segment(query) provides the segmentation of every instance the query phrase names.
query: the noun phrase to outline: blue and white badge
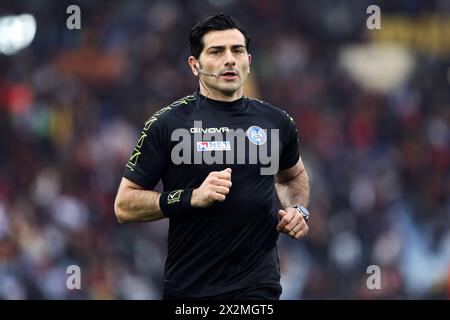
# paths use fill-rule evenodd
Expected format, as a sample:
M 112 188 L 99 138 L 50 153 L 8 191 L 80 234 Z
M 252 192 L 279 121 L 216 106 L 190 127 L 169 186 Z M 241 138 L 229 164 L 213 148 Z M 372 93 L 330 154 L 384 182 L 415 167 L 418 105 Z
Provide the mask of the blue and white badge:
M 266 133 L 263 129 L 258 126 L 253 126 L 249 127 L 246 133 L 249 140 L 254 144 L 258 145 L 262 145 L 266 142 L 267 138 Z

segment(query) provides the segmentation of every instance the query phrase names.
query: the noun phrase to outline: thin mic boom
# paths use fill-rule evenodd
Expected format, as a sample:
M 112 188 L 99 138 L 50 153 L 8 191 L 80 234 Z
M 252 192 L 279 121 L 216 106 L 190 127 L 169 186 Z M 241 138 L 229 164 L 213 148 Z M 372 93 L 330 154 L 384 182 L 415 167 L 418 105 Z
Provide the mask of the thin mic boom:
M 198 71 L 199 73 L 204 75 L 213 77 L 217 77 L 217 75 L 213 74 L 205 73 L 199 70 Z

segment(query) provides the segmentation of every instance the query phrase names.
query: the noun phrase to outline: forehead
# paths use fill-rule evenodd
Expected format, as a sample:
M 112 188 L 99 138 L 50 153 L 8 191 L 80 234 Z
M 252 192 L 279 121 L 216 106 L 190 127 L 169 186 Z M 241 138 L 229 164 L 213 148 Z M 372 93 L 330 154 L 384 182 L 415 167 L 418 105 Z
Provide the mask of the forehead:
M 241 45 L 245 45 L 245 38 L 243 34 L 237 29 L 228 29 L 230 30 L 211 31 L 205 34 L 203 38 L 204 48 L 205 49 L 212 46 L 222 46 Z

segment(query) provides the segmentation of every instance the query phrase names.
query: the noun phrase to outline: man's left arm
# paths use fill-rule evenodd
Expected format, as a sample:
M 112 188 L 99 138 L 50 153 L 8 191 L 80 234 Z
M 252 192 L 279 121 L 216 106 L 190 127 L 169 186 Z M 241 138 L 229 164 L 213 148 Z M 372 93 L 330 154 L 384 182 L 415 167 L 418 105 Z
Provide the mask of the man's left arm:
M 276 176 L 276 181 L 275 185 L 278 196 L 284 209 L 279 211 L 280 222 L 277 227 L 278 232 L 285 233 L 294 238 L 298 239 L 306 235 L 309 229 L 303 216 L 297 209 L 293 208 L 294 205 L 300 205 L 307 207 L 309 200 L 310 193 L 309 178 L 301 158 L 301 156 L 297 163 L 291 168 L 279 171 Z

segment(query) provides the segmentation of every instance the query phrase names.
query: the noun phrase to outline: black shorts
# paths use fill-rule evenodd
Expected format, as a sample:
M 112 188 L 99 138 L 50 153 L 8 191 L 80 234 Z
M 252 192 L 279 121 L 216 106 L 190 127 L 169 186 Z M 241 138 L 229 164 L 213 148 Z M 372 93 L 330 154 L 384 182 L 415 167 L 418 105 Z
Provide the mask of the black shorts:
M 163 296 L 163 300 L 279 300 L 282 290 L 281 285 L 260 285 L 258 286 L 252 286 L 229 292 L 214 296 L 196 297 L 191 297 L 175 296 L 164 294 Z

